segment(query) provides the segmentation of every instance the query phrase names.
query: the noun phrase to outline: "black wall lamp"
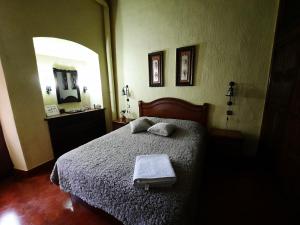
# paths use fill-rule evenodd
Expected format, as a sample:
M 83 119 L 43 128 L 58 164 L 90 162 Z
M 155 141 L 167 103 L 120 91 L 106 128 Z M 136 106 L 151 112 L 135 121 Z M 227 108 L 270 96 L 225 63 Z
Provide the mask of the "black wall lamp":
M 126 110 L 122 110 L 121 112 L 122 116 L 122 118 L 126 118 L 125 115 L 126 112 L 128 115 L 130 106 L 129 99 L 129 95 L 130 95 L 129 91 L 129 87 L 127 84 L 126 86 L 122 88 L 122 96 L 126 96 Z
M 51 86 L 46 86 L 46 92 L 49 96 L 52 90 Z
M 233 105 L 233 101 L 234 91 L 235 82 L 231 81 L 230 83 L 229 81 L 229 87 L 227 92 L 226 94 L 227 98 L 228 96 L 227 107 L 228 105 L 226 113 L 227 117 L 227 121 L 228 120 L 228 116 L 234 115 L 233 114 L 233 110 L 232 112 L 231 106 Z
M 86 93 L 88 89 L 87 86 L 83 86 L 83 93 Z
M 126 86 L 122 88 L 122 95 L 125 96 L 125 94 L 128 100 L 129 94 L 129 88 L 127 84 Z

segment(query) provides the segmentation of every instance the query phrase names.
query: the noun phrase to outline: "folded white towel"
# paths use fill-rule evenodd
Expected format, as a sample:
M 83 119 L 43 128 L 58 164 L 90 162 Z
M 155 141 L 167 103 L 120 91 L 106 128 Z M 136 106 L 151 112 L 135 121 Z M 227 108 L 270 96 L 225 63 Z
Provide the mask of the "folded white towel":
M 134 171 L 133 180 L 135 187 L 142 187 L 148 190 L 150 185 L 150 187 L 170 186 L 176 182 L 176 176 L 170 161 L 168 155 L 164 154 L 154 154 L 150 155 L 140 155 L 136 157 L 135 167 Z

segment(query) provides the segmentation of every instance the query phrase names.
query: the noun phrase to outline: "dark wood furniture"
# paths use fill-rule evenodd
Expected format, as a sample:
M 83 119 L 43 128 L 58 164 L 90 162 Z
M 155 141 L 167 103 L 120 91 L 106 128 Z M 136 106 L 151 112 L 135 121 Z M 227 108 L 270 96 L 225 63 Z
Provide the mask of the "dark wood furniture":
M 215 155 L 215 157 L 222 158 L 234 158 L 239 159 L 242 157 L 242 153 L 243 147 L 242 149 L 243 141 L 243 136 L 241 132 L 239 131 L 220 129 L 212 128 L 214 129 L 210 129 L 209 134 L 210 137 L 209 142 L 209 151 Z
M 149 116 L 165 118 L 170 118 L 188 120 L 194 121 L 199 123 L 203 125 L 203 126 L 207 126 L 208 112 L 208 106 L 207 102 L 202 105 L 196 105 L 180 99 L 174 98 L 162 98 L 146 103 L 142 101 L 139 101 L 139 116 Z
M 273 49 L 271 68 L 264 111 L 258 155 L 261 166 L 270 171 L 277 177 L 287 200 L 285 204 L 291 217 L 298 220 L 294 224 L 300 224 L 299 218 L 300 210 L 297 206 L 300 200 L 300 104 L 300 62 L 300 1 L 290 0 L 281 0 L 280 3 L 275 39 Z
M 126 125 L 131 121 L 134 119 L 126 118 L 125 120 L 120 118 L 116 120 L 113 120 L 112 122 L 112 126 L 113 130 L 119 129 L 120 128 Z
M 8 174 L 13 169 L 13 165 L 10 158 L 7 147 L 5 141 L 1 125 L 0 123 L 0 177 L 2 177 Z
M 199 123 L 205 126 L 207 125 L 208 111 L 208 106 L 207 102 L 202 105 L 196 105 L 180 99 L 174 98 L 161 98 L 148 103 L 142 102 L 144 101 L 139 101 L 139 115 L 142 116 L 158 117 L 165 118 L 170 118 L 187 120 L 191 120 Z M 70 193 L 72 202 L 79 203 L 84 201 Z M 94 208 L 90 206 L 97 214 L 103 214 L 103 210 Z
M 240 171 L 242 169 L 248 166 L 249 164 L 245 157 L 243 157 L 243 144 L 244 140 L 243 136 L 241 132 L 232 130 L 220 129 L 213 128 L 209 130 L 208 146 L 207 149 L 205 161 L 206 161 L 206 169 L 211 172 L 223 173 L 227 171 L 236 170 Z
M 48 123 L 51 139 L 53 149 L 55 158 L 57 158 L 63 154 L 73 149 L 94 139 L 106 134 L 106 129 L 104 109 L 96 109 L 83 112 L 68 114 L 67 113 L 56 116 L 49 117 L 45 119 Z

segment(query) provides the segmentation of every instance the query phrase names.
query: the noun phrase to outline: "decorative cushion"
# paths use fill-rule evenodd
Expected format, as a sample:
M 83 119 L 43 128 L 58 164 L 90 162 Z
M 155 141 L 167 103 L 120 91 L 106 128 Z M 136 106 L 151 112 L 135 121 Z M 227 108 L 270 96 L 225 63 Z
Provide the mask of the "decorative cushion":
M 130 122 L 131 129 L 131 133 L 135 133 L 147 131 L 148 128 L 152 126 L 152 122 L 146 118 L 139 118 L 135 120 Z
M 175 131 L 176 127 L 175 125 L 167 123 L 159 122 L 161 123 L 158 123 L 150 127 L 147 131 L 153 134 L 159 135 L 162 136 L 169 136 Z

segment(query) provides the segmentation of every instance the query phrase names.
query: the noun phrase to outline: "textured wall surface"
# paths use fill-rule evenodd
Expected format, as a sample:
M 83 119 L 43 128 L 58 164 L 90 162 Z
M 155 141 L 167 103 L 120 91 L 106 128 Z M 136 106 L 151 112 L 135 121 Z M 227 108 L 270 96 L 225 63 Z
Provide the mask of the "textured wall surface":
M 10 157 L 14 163 L 15 168 L 21 169 L 24 170 L 27 168 L 24 156 L 22 150 L 17 131 L 9 98 L 6 83 L 2 66 L 1 61 L 0 62 L 0 121 L 2 128 L 5 140 L 10 156 Z
M 228 124 L 228 128 L 240 130 L 244 133 L 247 139 L 245 150 L 247 154 L 254 154 L 260 129 L 267 85 L 278 6 L 278 0 L 253 0 L 249 1 L 239 0 L 155 0 L 151 1 L 141 0 L 112 0 L 113 10 L 113 24 L 115 39 L 115 64 L 118 90 L 119 110 L 123 109 L 125 101 L 121 95 L 121 87 L 125 84 L 129 85 L 131 92 L 132 117 L 138 116 L 138 100 L 150 101 L 162 97 L 175 97 L 187 100 L 193 103 L 200 104 L 206 102 L 211 104 L 210 115 L 210 126 L 226 128 L 226 104 L 227 100 L 225 96 L 228 86 L 228 82 L 232 80 L 237 83 L 237 95 L 234 100 L 235 104 L 233 108 L 234 114 Z M 175 78 L 176 48 L 196 44 L 195 87 L 175 87 Z M 147 57 L 148 53 L 163 50 L 165 54 L 165 87 L 151 88 L 148 83 L 148 64 Z
M 103 105 L 102 98 L 100 95 L 101 85 L 101 81 L 99 81 L 99 68 L 95 68 L 86 61 L 75 60 L 44 55 L 36 55 L 40 82 L 42 79 L 45 84 L 41 85 L 41 90 L 43 98 L 44 105 L 51 105 L 53 104 L 58 105 L 58 108 L 68 110 L 83 108 L 88 107 L 93 107 L 93 104 L 97 104 Z M 58 104 L 56 90 L 55 80 L 53 72 L 53 67 L 60 69 L 69 70 L 76 70 L 78 74 L 77 86 L 79 87 L 81 102 L 65 103 Z M 46 88 L 47 84 L 52 86 L 52 91 L 47 95 Z M 83 86 L 89 87 L 86 93 L 83 92 Z M 91 103 L 91 99 L 94 100 L 96 96 L 97 100 Z M 96 63 L 98 63 L 98 59 L 95 59 Z
M 55 37 L 70 40 L 81 44 L 89 48 L 99 54 L 104 105 L 109 113 L 110 106 L 107 75 L 103 21 L 103 14 L 102 9 L 96 1 L 89 1 L 75 0 L 71 1 L 63 0 L 44 1 L 36 0 L 27 1 L 19 0 L 14 1 L 6 0 L 0 0 L 0 54 L 7 84 L 8 92 L 10 98 L 16 126 L 28 170 L 53 158 L 49 134 L 47 124 L 44 120 L 45 115 L 43 101 L 39 82 L 36 62 L 32 38 L 41 36 L 46 37 Z

